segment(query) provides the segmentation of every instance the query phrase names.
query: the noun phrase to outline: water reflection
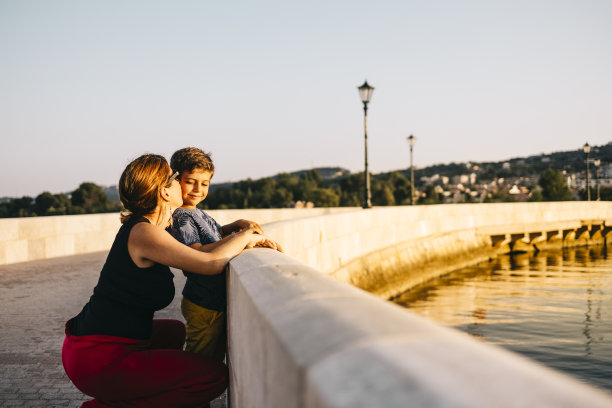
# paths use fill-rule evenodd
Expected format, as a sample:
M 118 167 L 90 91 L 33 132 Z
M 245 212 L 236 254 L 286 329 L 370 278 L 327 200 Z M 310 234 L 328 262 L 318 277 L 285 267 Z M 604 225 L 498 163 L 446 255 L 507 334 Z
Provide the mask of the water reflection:
M 602 246 L 501 256 L 491 261 L 472 266 L 431 281 L 399 296 L 394 301 L 422 315 L 449 326 L 455 327 L 471 335 L 516 351 L 548 365 L 572 374 L 594 385 L 612 390 L 612 260 L 607 257 L 607 248 Z

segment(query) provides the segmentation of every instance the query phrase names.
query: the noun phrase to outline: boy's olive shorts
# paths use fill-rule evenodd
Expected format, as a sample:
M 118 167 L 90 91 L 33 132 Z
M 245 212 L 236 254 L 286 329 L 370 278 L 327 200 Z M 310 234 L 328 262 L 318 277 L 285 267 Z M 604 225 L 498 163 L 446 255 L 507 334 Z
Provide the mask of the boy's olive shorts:
M 224 361 L 227 344 L 226 323 L 226 313 L 207 309 L 197 305 L 188 300 L 183 297 L 181 303 L 181 312 L 186 321 L 186 345 L 185 350 L 213 358 L 218 361 Z

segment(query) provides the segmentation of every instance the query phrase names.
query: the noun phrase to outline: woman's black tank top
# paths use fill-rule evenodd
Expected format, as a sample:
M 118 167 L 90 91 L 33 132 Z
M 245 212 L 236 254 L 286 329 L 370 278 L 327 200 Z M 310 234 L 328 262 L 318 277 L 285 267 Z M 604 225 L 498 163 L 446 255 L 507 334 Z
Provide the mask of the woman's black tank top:
M 91 335 L 107 335 L 133 339 L 147 339 L 151 337 L 152 331 L 152 323 L 154 312 L 168 306 L 174 298 L 175 290 L 173 280 L 173 275 L 168 266 L 157 264 L 147 268 L 140 268 L 134 263 L 129 254 L 127 244 L 130 232 L 134 225 L 141 222 L 149 222 L 145 217 L 137 217 L 128 221 L 122 225 L 116 237 L 102 270 L 97 284 L 89 301 L 82 310 L 73 320 L 69 328 L 69 333 L 76 336 Z

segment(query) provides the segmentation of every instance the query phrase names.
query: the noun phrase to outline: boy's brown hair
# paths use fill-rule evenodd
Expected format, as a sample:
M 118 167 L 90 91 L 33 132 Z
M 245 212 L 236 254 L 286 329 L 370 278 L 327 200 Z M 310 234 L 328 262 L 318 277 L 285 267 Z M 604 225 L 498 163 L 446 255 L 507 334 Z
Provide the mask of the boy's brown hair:
M 196 147 L 187 147 L 174 152 L 170 161 L 170 166 L 174 171 L 178 171 L 180 177 L 185 172 L 191 172 L 196 169 L 203 171 L 209 171 L 214 174 L 214 165 L 209 153 L 207 153 Z

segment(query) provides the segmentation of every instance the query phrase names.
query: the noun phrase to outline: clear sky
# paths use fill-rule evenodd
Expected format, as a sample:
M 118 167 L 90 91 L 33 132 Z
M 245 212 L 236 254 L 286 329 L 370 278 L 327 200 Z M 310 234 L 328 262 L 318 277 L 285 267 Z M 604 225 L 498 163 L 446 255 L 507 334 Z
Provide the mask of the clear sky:
M 587 141 L 594 146 L 612 141 L 612 0 L 331 1 L 189 1 L 127 0 L 92 1 L 72 0 L 0 0 L 0 197 L 73 191 L 84 180 L 103 185 L 115 184 L 128 161 L 148 151 L 169 157 L 178 147 L 197 146 L 212 152 L 217 170 L 213 182 L 234 181 L 321 166 L 340 166 L 356 172 L 363 169 L 363 109 L 356 89 L 366 79 L 375 89 L 368 113 L 369 161 L 373 173 L 409 167 L 409 149 L 405 138 L 413 133 L 417 139 L 413 156 L 417 166 L 464 161 L 491 161 L 579 148 Z

